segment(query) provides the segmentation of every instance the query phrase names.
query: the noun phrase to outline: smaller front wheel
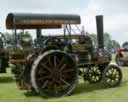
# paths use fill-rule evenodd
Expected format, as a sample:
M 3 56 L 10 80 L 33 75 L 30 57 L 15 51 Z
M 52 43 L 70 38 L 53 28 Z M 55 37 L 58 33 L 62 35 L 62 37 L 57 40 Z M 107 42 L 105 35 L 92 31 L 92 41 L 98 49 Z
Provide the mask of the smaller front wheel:
M 103 71 L 102 76 L 102 81 L 104 85 L 104 86 L 108 87 L 112 88 L 110 87 L 115 87 L 120 85 L 122 78 L 122 72 L 120 68 L 116 65 L 112 64 L 108 65 L 108 67 Z

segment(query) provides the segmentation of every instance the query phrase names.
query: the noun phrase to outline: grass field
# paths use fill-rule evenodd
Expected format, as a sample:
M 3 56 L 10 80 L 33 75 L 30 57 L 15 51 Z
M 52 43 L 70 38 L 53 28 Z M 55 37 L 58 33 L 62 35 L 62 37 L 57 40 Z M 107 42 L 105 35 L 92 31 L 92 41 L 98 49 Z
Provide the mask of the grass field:
M 0 77 L 0 102 L 127 102 L 128 100 L 128 67 L 124 67 L 123 70 L 123 78 L 122 82 L 120 86 L 116 88 L 112 88 L 108 89 L 104 88 L 101 84 L 90 84 L 86 82 L 86 84 L 81 78 L 81 81 L 76 88 L 72 93 L 70 96 L 68 96 L 61 98 L 53 99 L 48 99 L 40 97 L 37 95 L 30 93 L 25 92 L 27 91 L 22 91 L 18 89 L 16 85 L 14 80 L 13 80 L 11 72 L 9 70 L 7 74 L 1 74 Z

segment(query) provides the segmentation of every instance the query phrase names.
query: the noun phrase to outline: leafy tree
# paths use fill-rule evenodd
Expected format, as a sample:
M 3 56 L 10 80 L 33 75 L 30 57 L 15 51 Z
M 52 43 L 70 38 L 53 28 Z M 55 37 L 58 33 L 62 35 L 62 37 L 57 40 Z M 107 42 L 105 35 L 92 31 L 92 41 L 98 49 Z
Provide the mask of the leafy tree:
M 110 46 L 112 49 L 112 47 L 111 43 L 112 45 L 111 38 L 111 37 L 109 33 L 105 32 L 104 35 L 104 45 L 106 49 L 110 49 Z
M 119 48 L 120 50 L 120 45 L 117 41 L 113 40 L 112 41 L 112 52 L 114 52 L 115 53 Z
M 21 42 L 24 43 L 23 41 L 28 41 L 28 40 L 30 41 L 26 43 L 30 45 L 32 42 L 32 36 L 31 35 L 28 31 L 24 32 L 22 31 L 17 33 L 17 37 L 18 41 L 17 39 L 17 44 L 21 44 L 22 46 Z M 12 45 L 13 46 L 14 45 L 14 41 L 15 37 L 14 33 L 11 33 L 5 32 L 4 35 L 6 39 L 7 44 L 8 46 Z
M 109 33 L 105 32 L 104 35 L 104 48 L 111 52 L 113 52 L 114 50 L 114 52 L 118 49 L 120 48 L 120 44 L 116 41 L 111 39 L 111 37 Z M 93 42 L 93 45 L 96 49 L 98 45 L 97 36 L 97 35 L 93 33 L 94 34 L 90 34 L 90 36 Z
M 128 50 L 128 42 L 127 41 L 123 43 L 122 46 L 123 48 L 127 48 Z
M 4 35 L 6 39 L 6 42 L 12 44 L 14 39 L 14 34 L 11 34 L 7 32 L 5 32 Z
M 97 48 L 98 44 L 97 39 L 97 35 L 95 34 L 90 34 L 90 37 L 92 41 L 94 48 Z

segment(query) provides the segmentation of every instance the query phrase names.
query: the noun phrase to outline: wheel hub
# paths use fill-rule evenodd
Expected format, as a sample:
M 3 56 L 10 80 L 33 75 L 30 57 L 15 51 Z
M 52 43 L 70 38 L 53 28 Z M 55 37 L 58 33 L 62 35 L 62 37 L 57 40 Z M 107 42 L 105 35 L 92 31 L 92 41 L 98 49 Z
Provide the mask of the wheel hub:
M 57 80 L 60 79 L 60 72 L 59 71 L 55 69 L 56 70 L 53 70 L 52 74 L 51 72 L 51 77 Z
M 108 77 L 111 79 L 115 79 L 116 77 L 116 76 L 112 74 Z
M 101 78 L 101 72 L 98 66 L 94 66 L 90 68 L 89 68 L 87 72 L 88 76 L 88 81 L 91 83 L 95 83 L 100 82 Z

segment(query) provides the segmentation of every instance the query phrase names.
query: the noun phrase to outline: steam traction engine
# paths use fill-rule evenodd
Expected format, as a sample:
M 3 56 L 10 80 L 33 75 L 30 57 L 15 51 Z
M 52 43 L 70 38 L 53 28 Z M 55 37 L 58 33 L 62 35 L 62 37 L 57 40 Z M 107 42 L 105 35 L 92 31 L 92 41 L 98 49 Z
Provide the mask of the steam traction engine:
M 73 34 L 73 29 L 72 25 L 76 25 L 81 23 L 80 15 L 68 15 L 34 14 L 15 14 L 11 13 L 7 15 L 6 24 L 6 28 L 15 30 L 15 47 L 10 62 L 16 66 L 13 70 L 16 80 L 20 88 L 23 89 L 35 91 L 43 96 L 52 97 L 60 97 L 65 96 L 70 94 L 76 86 L 78 82 L 78 77 L 81 72 L 83 74 L 84 80 L 88 80 L 90 83 L 94 83 L 101 82 L 107 87 L 115 87 L 119 85 L 121 81 L 122 77 L 122 73 L 120 69 L 117 65 L 110 64 L 111 59 L 111 55 L 104 49 L 103 30 L 103 16 L 96 16 L 97 32 L 98 42 L 98 46 L 97 50 L 94 50 L 91 39 L 88 35 Z M 24 54 L 25 50 L 19 51 L 17 47 L 17 32 L 16 34 L 17 29 L 37 29 L 37 36 L 35 49 L 30 49 L 30 54 L 26 57 Z M 64 35 L 41 36 L 41 29 L 63 29 Z M 80 68 L 87 69 L 82 71 Z
M 115 59 L 116 63 L 120 66 L 128 66 L 128 42 L 125 42 L 122 46 L 122 48 L 121 48 L 117 51 Z

